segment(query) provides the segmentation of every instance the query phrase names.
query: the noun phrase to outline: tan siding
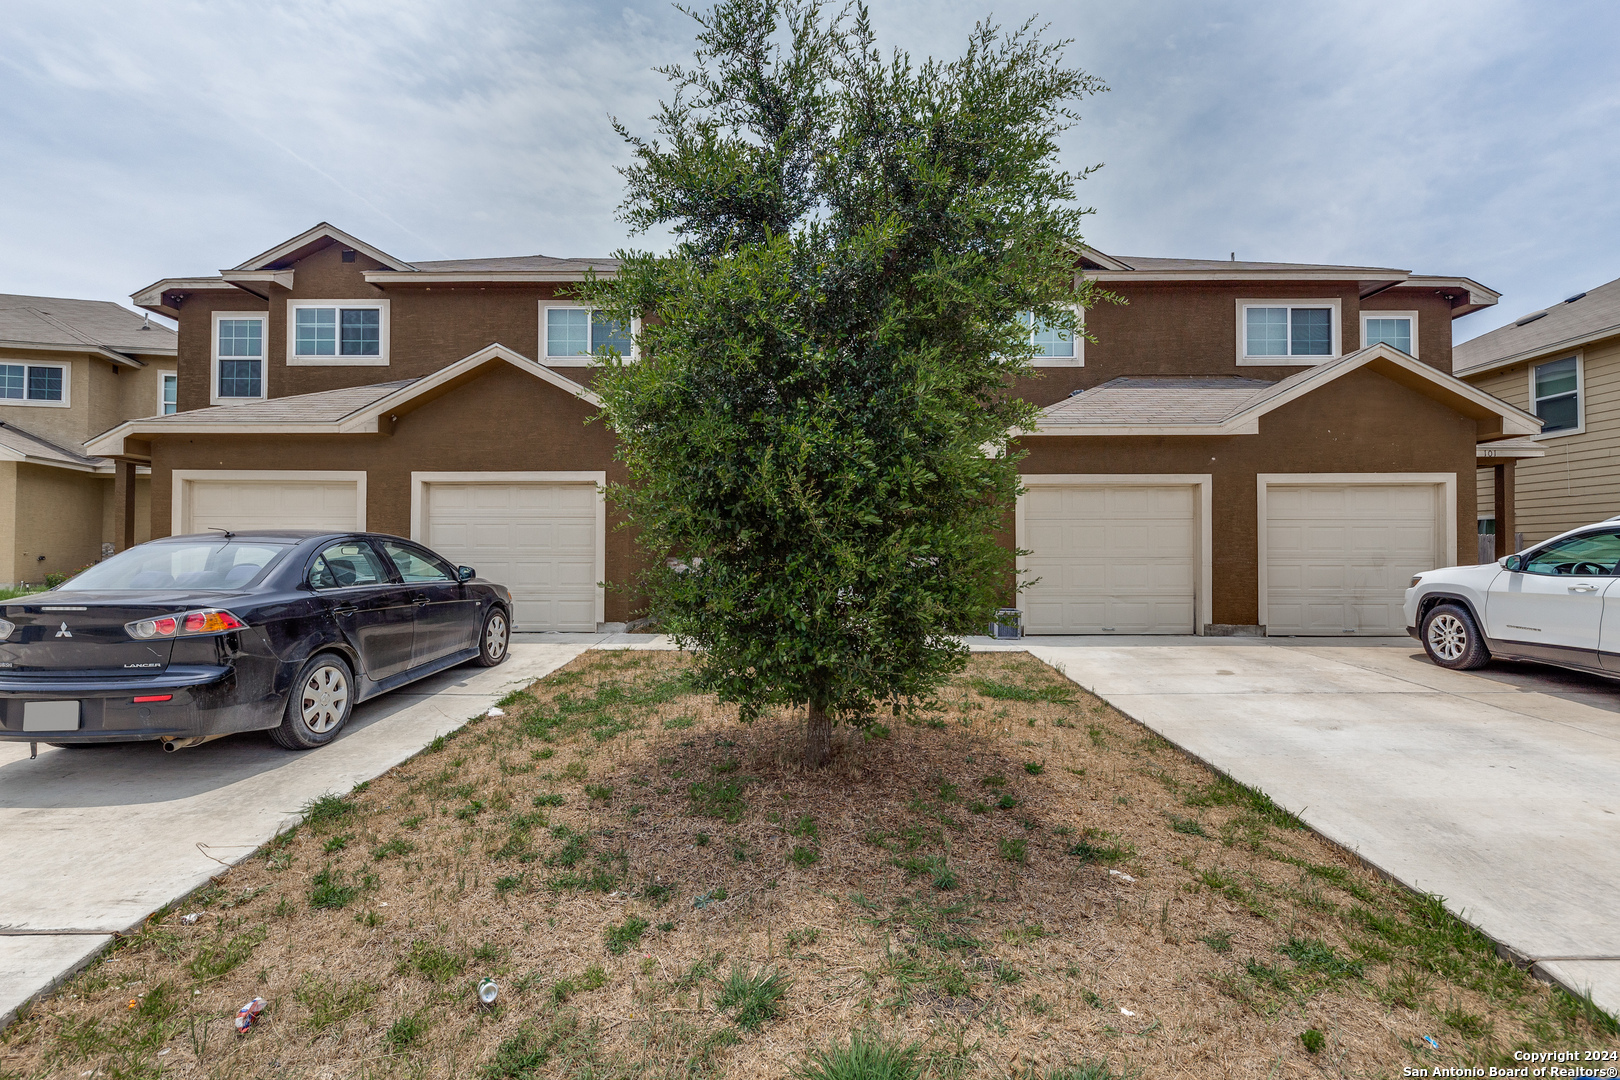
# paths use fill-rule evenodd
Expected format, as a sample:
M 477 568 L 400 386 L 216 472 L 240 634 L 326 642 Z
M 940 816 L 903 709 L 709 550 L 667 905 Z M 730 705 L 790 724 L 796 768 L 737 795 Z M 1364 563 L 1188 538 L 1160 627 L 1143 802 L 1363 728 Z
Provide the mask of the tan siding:
M 1619 336 L 1583 348 L 1585 430 L 1580 434 L 1550 437 L 1540 441 L 1546 450 L 1545 458 L 1520 460 L 1517 465 L 1516 502 L 1517 529 L 1530 544 L 1584 524 L 1620 514 L 1620 340 Z M 1529 408 L 1529 364 L 1522 364 L 1469 379 L 1474 385 L 1521 408 Z M 1493 472 L 1486 468 L 1479 471 L 1479 506 L 1486 514 L 1494 504 Z
M 17 467 L 16 521 L 17 575 L 23 580 L 39 584 L 47 573 L 72 573 L 100 558 L 104 476 L 58 468 L 21 463 Z

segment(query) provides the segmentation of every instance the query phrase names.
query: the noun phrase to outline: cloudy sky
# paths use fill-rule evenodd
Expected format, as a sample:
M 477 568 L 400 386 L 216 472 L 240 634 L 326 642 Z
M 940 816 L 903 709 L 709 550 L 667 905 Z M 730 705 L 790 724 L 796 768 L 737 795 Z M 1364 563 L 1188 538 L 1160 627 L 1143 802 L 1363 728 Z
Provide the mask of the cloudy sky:
M 0 292 L 119 299 L 160 277 L 216 272 L 325 219 L 407 260 L 540 253 L 564 256 L 607 253 L 630 240 L 615 214 L 626 153 L 607 124 L 612 113 L 644 132 L 665 82 L 649 69 L 689 55 L 692 23 L 666 3 L 410 1 L 258 4 L 68 0 L 9 6 L 0 54 Z M 1072 60 L 1109 83 L 1111 92 L 1084 103 L 1064 164 L 1106 164 L 1085 186 L 1091 244 L 1121 254 L 1356 263 L 1471 276 L 1504 293 L 1502 305 L 1458 322 L 1459 340 L 1620 274 L 1620 86 L 1611 47 L 1620 37 L 1620 6 L 1608 2 L 1355 4 L 1206 0 L 1019 3 L 991 8 L 985 0 L 875 0 L 874 20 L 887 41 L 918 54 L 956 55 L 974 21 L 990 13 L 1007 25 L 1038 15 L 1073 43 Z

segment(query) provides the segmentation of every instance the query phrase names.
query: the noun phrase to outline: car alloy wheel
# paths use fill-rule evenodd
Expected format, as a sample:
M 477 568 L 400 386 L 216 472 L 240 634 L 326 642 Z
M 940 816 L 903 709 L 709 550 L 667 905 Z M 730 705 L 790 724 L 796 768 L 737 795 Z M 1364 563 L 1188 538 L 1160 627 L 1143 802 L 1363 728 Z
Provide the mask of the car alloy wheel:
M 507 622 L 503 614 L 497 611 L 490 616 L 485 625 L 484 636 L 484 648 L 486 656 L 493 662 L 497 663 L 505 656 L 509 641 L 509 630 Z
M 300 716 L 305 726 L 314 734 L 325 734 L 341 724 L 346 714 L 350 690 L 345 673 L 333 664 L 323 664 L 313 670 L 303 684 L 300 701 Z
M 1427 630 L 1427 643 L 1432 651 L 1438 658 L 1448 661 L 1457 661 L 1468 648 L 1468 629 L 1458 617 L 1448 612 L 1442 612 L 1430 620 Z

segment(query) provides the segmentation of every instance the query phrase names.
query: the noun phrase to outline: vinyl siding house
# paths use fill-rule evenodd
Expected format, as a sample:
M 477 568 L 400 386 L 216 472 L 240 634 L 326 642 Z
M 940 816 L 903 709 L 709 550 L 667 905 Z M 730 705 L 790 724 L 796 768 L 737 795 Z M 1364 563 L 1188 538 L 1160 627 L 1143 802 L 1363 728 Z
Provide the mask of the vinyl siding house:
M 1005 541 L 1030 550 L 1021 567 L 1035 582 L 1021 598 L 1030 632 L 1104 634 L 1233 632 L 1400 634 L 1399 600 L 1412 572 L 1459 561 L 1459 535 L 1472 537 L 1480 449 L 1540 430 L 1538 420 L 1451 375 L 1451 320 L 1496 301 L 1478 282 L 1382 268 L 1117 258 L 1087 249 L 1077 255 L 1076 273 L 1096 278 L 1127 301 L 1088 313 L 1091 342 L 1030 325 L 1042 359 L 1014 391 L 1045 408 L 1038 428 L 1022 434 L 1026 486 Z M 609 344 L 633 356 L 631 337 L 569 299 L 568 288 L 590 271 L 613 272 L 613 260 L 525 257 L 408 263 L 324 223 L 213 277 L 164 279 L 135 294 L 136 304 L 179 320 L 178 412 L 117 425 L 90 444 L 124 469 L 151 468 L 153 535 L 250 526 L 365 528 L 411 536 L 513 588 L 519 630 L 592 630 L 639 614 L 626 590 L 604 588 L 633 581 L 637 555 L 598 488 L 624 475 L 592 390 L 592 355 Z
M 1480 474 L 1481 550 L 1489 545 L 1501 556 L 1567 530 L 1620 514 L 1620 279 L 1604 284 L 1456 346 L 1458 374 L 1482 390 L 1544 419 L 1545 427 L 1534 439 L 1544 456 L 1518 461 L 1514 470 Z M 1494 540 L 1505 533 L 1517 536 L 1516 546 L 1495 548 Z M 1504 527 L 1498 492 L 1506 503 L 1508 525 Z
M 143 471 L 132 471 L 125 486 L 116 476 L 113 462 L 86 451 L 86 440 L 127 418 L 148 416 L 174 408 L 176 333 L 112 302 L 0 294 L 0 585 L 42 584 L 47 574 L 70 573 L 94 561 L 120 540 L 126 523 L 132 527 L 131 540 L 149 538 L 149 480 Z

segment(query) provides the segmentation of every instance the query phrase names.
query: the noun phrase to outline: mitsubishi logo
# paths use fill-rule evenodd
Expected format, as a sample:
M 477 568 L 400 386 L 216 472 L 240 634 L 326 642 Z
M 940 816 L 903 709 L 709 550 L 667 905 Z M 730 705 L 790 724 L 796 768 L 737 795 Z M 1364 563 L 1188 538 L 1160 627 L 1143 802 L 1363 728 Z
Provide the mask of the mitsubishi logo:
M 57 638 L 72 638 L 73 634 L 68 628 L 64 620 L 60 626 L 60 628 L 54 636 Z

